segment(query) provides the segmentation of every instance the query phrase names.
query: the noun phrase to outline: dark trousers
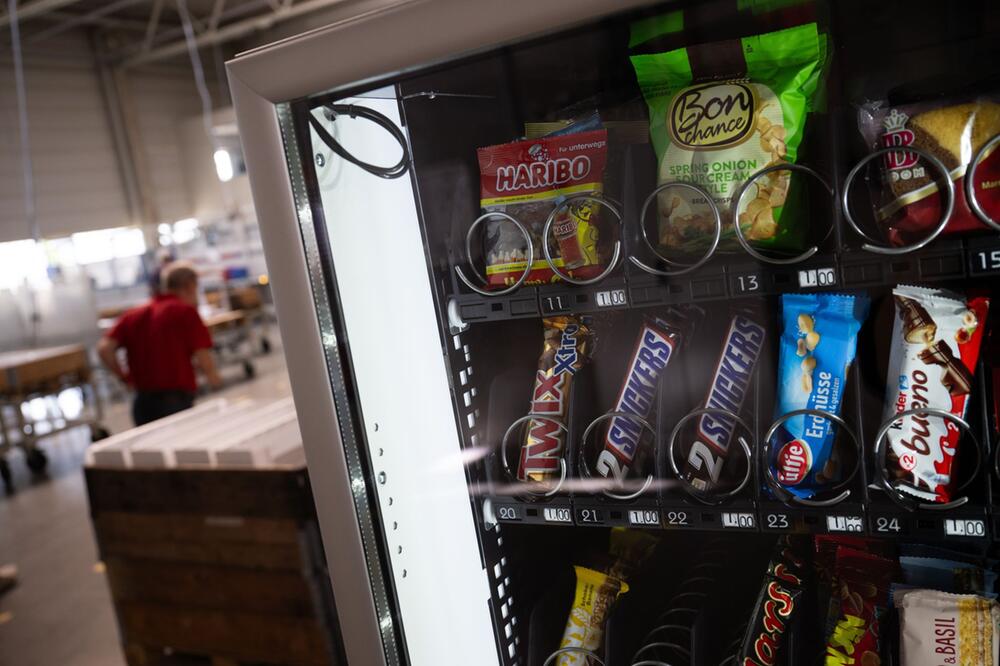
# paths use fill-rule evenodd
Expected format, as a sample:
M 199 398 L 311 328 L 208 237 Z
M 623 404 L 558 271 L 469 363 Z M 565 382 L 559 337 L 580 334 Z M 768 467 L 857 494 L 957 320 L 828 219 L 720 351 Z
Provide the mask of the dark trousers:
M 164 391 L 139 391 L 136 395 L 132 410 L 133 419 L 136 427 L 192 407 L 196 394 L 181 390 L 166 390 Z

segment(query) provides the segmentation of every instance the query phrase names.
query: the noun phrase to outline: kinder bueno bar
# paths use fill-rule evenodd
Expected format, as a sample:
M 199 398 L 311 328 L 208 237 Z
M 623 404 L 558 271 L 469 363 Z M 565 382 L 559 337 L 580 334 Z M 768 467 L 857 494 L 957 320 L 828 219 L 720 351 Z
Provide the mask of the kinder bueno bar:
M 681 329 L 674 324 L 661 321 L 647 321 L 642 326 L 635 348 L 628 365 L 628 370 L 613 411 L 633 414 L 642 418 L 648 417 L 655 401 L 659 377 L 671 359 L 681 340 Z M 601 476 L 613 478 L 620 483 L 626 478 L 635 458 L 642 434 L 643 427 L 635 420 L 622 417 L 613 417 L 610 422 L 596 466 L 598 472 Z
M 604 129 L 565 134 L 481 148 L 477 150 L 481 179 L 481 207 L 486 211 L 507 213 L 523 224 L 532 239 L 535 259 L 525 284 L 544 284 L 558 279 L 544 259 L 541 250 L 544 225 L 553 208 L 569 196 L 576 194 L 598 194 L 602 192 L 607 149 L 607 133 Z M 595 276 L 602 270 L 598 248 L 598 205 L 591 201 L 577 201 L 561 208 L 552 231 L 559 248 L 559 255 L 552 263 L 580 280 Z M 487 285 L 497 288 L 517 282 L 527 266 L 527 256 L 522 234 L 508 222 L 492 219 L 487 221 L 485 246 Z
M 737 315 L 732 318 L 704 407 L 722 409 L 738 415 L 748 392 L 755 365 L 760 355 L 765 334 L 765 328 L 748 316 Z M 725 415 L 705 414 L 699 419 L 696 439 L 690 444 L 682 474 L 696 488 L 703 491 L 718 484 L 736 425 L 735 420 Z
M 544 344 L 535 377 L 530 413 L 540 417 L 529 421 L 528 431 L 521 449 L 517 478 L 522 481 L 542 481 L 558 476 L 566 442 L 566 431 L 563 427 L 568 410 L 573 379 L 576 373 L 589 359 L 592 352 L 593 336 L 588 319 L 568 316 L 544 318 Z
M 857 333 L 867 313 L 868 299 L 861 295 L 819 294 L 783 294 L 783 324 L 779 360 L 779 391 L 775 419 L 795 410 L 812 409 L 839 415 L 848 369 L 855 356 Z M 839 470 L 832 451 L 836 433 L 835 423 L 820 415 L 799 415 L 786 420 L 778 429 L 771 443 L 773 457 L 771 461 L 777 480 L 792 494 L 804 498 L 812 497 L 825 485 L 837 479 Z
M 901 286 L 894 290 L 897 314 L 893 329 L 885 407 L 883 419 L 888 420 L 898 413 L 908 409 L 936 408 L 963 418 L 971 390 L 988 308 L 988 299 L 979 297 L 966 300 L 959 294 L 911 286 Z M 891 474 L 901 481 L 900 490 L 925 501 L 946 502 L 951 498 L 950 486 L 953 461 L 962 432 L 954 422 L 939 416 L 915 414 L 896 420 L 888 431 L 888 458 Z

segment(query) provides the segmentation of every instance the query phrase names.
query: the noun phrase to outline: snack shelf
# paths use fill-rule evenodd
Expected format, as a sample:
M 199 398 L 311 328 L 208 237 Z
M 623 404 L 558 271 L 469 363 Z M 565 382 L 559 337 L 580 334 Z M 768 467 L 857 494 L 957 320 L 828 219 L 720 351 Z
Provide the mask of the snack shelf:
M 984 543 L 1000 538 L 1000 515 L 987 506 L 972 504 L 946 511 L 907 511 L 887 502 L 846 502 L 827 508 L 802 507 L 787 505 L 769 498 L 721 506 L 708 506 L 691 503 L 685 504 L 652 498 L 631 503 L 611 504 L 596 496 L 579 496 L 546 502 L 533 502 L 510 497 L 493 496 L 486 498 L 485 521 L 488 528 L 496 524 L 522 524 L 589 527 L 627 527 L 641 529 L 736 533 L 805 534 L 838 534 L 895 538 L 942 539 Z
M 1000 236 L 983 236 L 963 239 L 943 239 L 920 251 L 896 256 L 886 256 L 859 249 L 817 255 L 797 265 L 767 265 L 734 257 L 727 263 L 716 260 L 689 274 L 661 279 L 635 270 L 626 271 L 626 275 L 617 274 L 597 284 L 581 287 L 557 284 L 523 288 L 506 295 L 493 297 L 470 293 L 459 293 L 451 297 L 454 317 L 463 323 L 542 317 L 557 314 L 583 314 L 610 310 L 631 309 L 772 295 L 785 293 L 878 288 L 910 283 L 924 284 L 945 281 L 981 278 L 1000 275 Z

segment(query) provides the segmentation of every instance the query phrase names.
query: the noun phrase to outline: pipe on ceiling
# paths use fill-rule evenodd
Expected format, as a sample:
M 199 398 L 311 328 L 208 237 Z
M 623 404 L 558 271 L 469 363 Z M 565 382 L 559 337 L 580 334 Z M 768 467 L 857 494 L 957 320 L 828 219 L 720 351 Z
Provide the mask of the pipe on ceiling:
M 196 36 L 195 43 L 197 49 L 233 40 L 270 28 L 276 24 L 293 18 L 341 4 L 348 0 L 303 0 L 303 1 L 263 15 L 251 17 L 216 29 L 203 32 Z M 124 68 L 142 64 L 146 64 L 185 53 L 188 47 L 187 42 L 183 39 L 125 58 L 121 64 Z

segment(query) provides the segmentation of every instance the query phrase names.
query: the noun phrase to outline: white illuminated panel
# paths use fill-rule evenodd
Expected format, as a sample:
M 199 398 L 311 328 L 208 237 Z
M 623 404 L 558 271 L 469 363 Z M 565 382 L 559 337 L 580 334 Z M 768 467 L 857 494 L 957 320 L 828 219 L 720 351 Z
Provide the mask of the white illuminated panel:
M 313 155 L 323 154 L 319 177 L 323 208 L 372 463 L 381 483 L 377 488 L 410 661 L 415 666 L 485 666 L 498 663 L 496 642 L 488 609 L 488 573 L 481 568 L 473 515 L 470 505 L 448 379 L 409 174 L 392 181 L 376 177 L 332 154 L 313 133 Z M 360 159 L 373 164 L 392 165 L 399 160 L 399 146 L 385 130 L 370 122 L 343 118 L 333 126 L 315 112 L 341 144 Z M 399 123 L 397 100 L 366 97 L 344 101 L 374 108 Z

